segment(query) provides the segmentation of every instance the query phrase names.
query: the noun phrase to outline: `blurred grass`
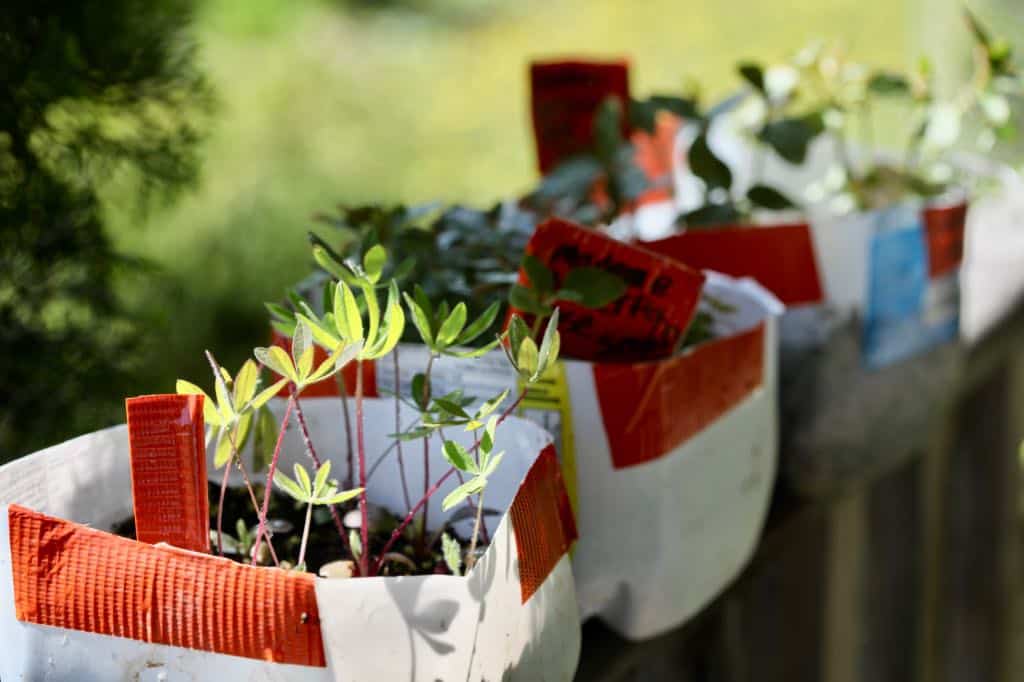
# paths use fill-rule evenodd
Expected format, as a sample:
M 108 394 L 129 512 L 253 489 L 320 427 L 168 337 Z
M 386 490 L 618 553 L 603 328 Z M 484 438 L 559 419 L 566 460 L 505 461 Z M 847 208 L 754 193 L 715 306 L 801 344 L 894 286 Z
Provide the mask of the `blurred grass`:
M 734 89 L 733 65 L 742 58 L 779 59 L 816 37 L 841 38 L 856 56 L 881 64 L 905 65 L 916 52 L 910 6 L 879 0 L 792 0 L 784 5 L 750 0 L 723 2 L 556 0 L 522 2 L 427 0 L 380 5 L 369 0 L 353 4 L 308 0 L 207 0 L 196 18 L 207 70 L 223 105 L 204 148 L 205 162 L 201 187 L 171 208 L 137 218 L 130 190 L 113 182 L 104 195 L 109 224 L 118 249 L 156 262 L 163 275 L 141 283 L 136 279 L 124 286 L 124 297 L 153 332 L 145 371 L 139 374 L 138 393 L 171 391 L 175 376 L 206 379 L 202 350 L 209 347 L 232 369 L 267 336 L 262 301 L 274 299 L 309 270 L 305 232 L 313 226 L 308 216 L 339 201 L 411 201 L 439 198 L 481 204 L 525 189 L 536 177 L 528 119 L 527 64 L 532 57 L 562 55 L 631 56 L 634 92 L 679 90 L 686 76 L 697 76 L 711 98 Z

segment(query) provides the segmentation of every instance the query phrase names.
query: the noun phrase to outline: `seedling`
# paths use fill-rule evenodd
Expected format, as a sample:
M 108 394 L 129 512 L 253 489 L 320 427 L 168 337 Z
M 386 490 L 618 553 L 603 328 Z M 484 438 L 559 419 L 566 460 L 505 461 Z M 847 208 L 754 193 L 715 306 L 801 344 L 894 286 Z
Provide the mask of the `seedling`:
M 305 557 L 313 509 L 315 505 L 331 506 L 340 504 L 363 493 L 362 488 L 350 490 L 339 491 L 337 482 L 328 480 L 332 463 L 328 460 L 319 467 L 312 482 L 306 469 L 299 463 L 294 464 L 295 480 L 291 479 L 280 472 L 274 480 L 274 485 L 307 507 L 304 526 L 296 569 L 301 571 L 305 571 Z

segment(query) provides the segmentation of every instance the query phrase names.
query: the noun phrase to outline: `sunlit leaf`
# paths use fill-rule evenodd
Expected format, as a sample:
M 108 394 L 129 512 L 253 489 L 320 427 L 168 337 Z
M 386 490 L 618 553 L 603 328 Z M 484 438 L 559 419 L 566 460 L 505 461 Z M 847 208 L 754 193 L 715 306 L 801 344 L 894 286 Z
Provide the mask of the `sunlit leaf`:
M 363 268 L 370 282 L 375 283 L 379 280 L 383 271 L 387 258 L 387 253 L 383 246 L 377 244 L 368 250 L 364 256 L 363 261 Z
M 259 392 L 252 400 L 250 404 L 253 409 L 259 409 L 269 401 L 273 397 L 278 394 L 283 387 L 287 384 L 288 378 L 282 378 L 267 388 Z
M 452 343 L 461 332 L 465 324 L 467 316 L 467 308 L 464 302 L 459 302 L 441 325 L 437 335 L 437 343 L 439 346 L 446 347 Z
M 216 403 L 200 387 L 185 380 L 178 379 L 176 383 L 176 393 L 184 395 L 199 395 L 203 396 L 203 411 L 204 421 L 207 426 L 219 426 L 221 422 L 220 416 L 217 411 Z
M 487 483 L 486 480 L 480 477 L 474 477 L 465 483 L 459 486 L 446 496 L 442 503 L 442 510 L 447 511 L 462 502 L 468 497 L 473 494 L 477 494 L 485 488 Z
M 236 376 L 233 389 L 234 403 L 239 410 L 250 401 L 254 395 L 257 387 L 259 371 L 258 367 L 254 361 L 249 358 L 243 365 Z
M 307 499 L 312 496 L 312 484 L 307 470 L 300 464 L 296 462 L 293 466 L 296 481 L 305 495 Z

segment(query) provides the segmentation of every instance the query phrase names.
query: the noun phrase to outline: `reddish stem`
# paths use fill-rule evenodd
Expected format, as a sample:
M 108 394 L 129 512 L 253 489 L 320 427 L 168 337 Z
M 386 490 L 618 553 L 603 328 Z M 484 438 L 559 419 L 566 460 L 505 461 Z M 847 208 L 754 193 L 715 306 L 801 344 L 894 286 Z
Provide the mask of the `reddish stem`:
M 366 485 L 366 462 L 364 440 L 363 387 L 362 360 L 357 360 L 356 404 L 357 453 L 359 468 L 359 480 L 362 490 L 359 496 L 359 507 L 361 515 L 361 539 L 362 549 L 359 559 L 360 576 L 368 576 L 369 564 L 368 511 Z
M 321 466 L 321 461 L 316 452 L 311 439 L 306 421 L 302 410 L 298 392 L 297 392 L 293 383 L 292 388 L 292 399 L 294 402 L 296 418 L 299 424 L 306 451 L 310 457 L 316 469 L 319 470 Z M 328 508 L 341 540 L 343 549 L 348 552 L 347 534 L 341 518 L 335 506 L 331 505 Z
M 259 515 L 259 523 L 256 540 L 253 550 L 252 563 L 256 565 L 263 536 L 266 532 L 266 520 L 270 501 L 273 478 L 283 443 L 285 433 L 295 401 L 294 394 L 288 400 L 285 413 L 282 420 L 274 452 L 268 470 L 264 493 L 262 509 Z M 269 536 L 267 540 L 271 544 Z
M 346 437 L 347 455 L 347 477 L 345 480 L 345 488 L 352 488 L 354 469 L 354 450 L 352 440 L 352 433 L 350 417 L 348 409 L 348 396 L 346 380 L 342 371 L 338 371 L 336 375 L 343 412 Z
M 380 553 L 380 557 L 375 565 L 373 575 L 378 574 L 383 562 L 383 557 L 388 553 L 403 531 L 415 517 L 420 508 L 426 505 L 432 495 L 436 493 L 441 486 L 456 470 L 453 466 L 443 474 L 434 485 L 429 488 L 422 499 L 420 499 L 398 527 L 394 530 Z M 501 424 L 519 405 L 525 397 L 526 393 L 524 389 L 515 400 L 500 416 L 496 425 Z M 470 449 L 479 447 L 480 441 L 478 440 Z

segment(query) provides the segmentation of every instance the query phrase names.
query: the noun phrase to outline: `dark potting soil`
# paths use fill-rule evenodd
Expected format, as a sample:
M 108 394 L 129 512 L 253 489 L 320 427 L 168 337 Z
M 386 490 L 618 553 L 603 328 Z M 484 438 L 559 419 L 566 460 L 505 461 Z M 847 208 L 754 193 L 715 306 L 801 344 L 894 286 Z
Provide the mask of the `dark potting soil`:
M 420 575 L 450 572 L 441 555 L 440 531 L 428 533 L 425 540 L 420 540 L 419 518 L 409 524 L 389 552 L 389 556 L 398 555 L 408 560 L 391 559 L 382 567 L 381 575 Z M 271 494 L 267 518 L 273 530 L 273 543 L 279 560 L 293 566 L 297 563 L 306 511 L 305 505 L 274 489 Z M 343 542 L 329 510 L 325 507 L 315 507 L 313 514 L 305 559 L 308 572 L 319 573 L 321 567 L 331 562 L 352 559 L 347 540 L 350 529 L 345 529 L 346 540 Z M 238 539 L 237 524 L 241 519 L 254 540 L 257 526 L 257 517 L 246 488 L 229 488 L 225 497 L 222 534 L 226 557 L 242 563 L 251 563 L 249 552 L 239 553 L 235 549 Z M 370 537 L 371 560 L 375 560 L 401 519 L 379 508 L 371 507 Z M 220 491 L 218 486 L 209 483 L 210 507 L 210 528 L 215 531 Z M 120 536 L 135 539 L 135 523 L 132 517 L 114 525 L 112 532 Z M 343 520 L 347 512 L 357 509 L 357 502 L 353 500 L 337 507 L 339 519 Z M 460 537 L 450 528 L 445 531 L 459 541 L 464 550 L 468 547 L 468 540 Z M 261 565 L 274 565 L 264 546 L 260 559 Z M 255 485 L 256 500 L 263 501 L 263 486 Z M 211 552 L 217 555 L 217 540 L 214 532 L 211 536 Z

